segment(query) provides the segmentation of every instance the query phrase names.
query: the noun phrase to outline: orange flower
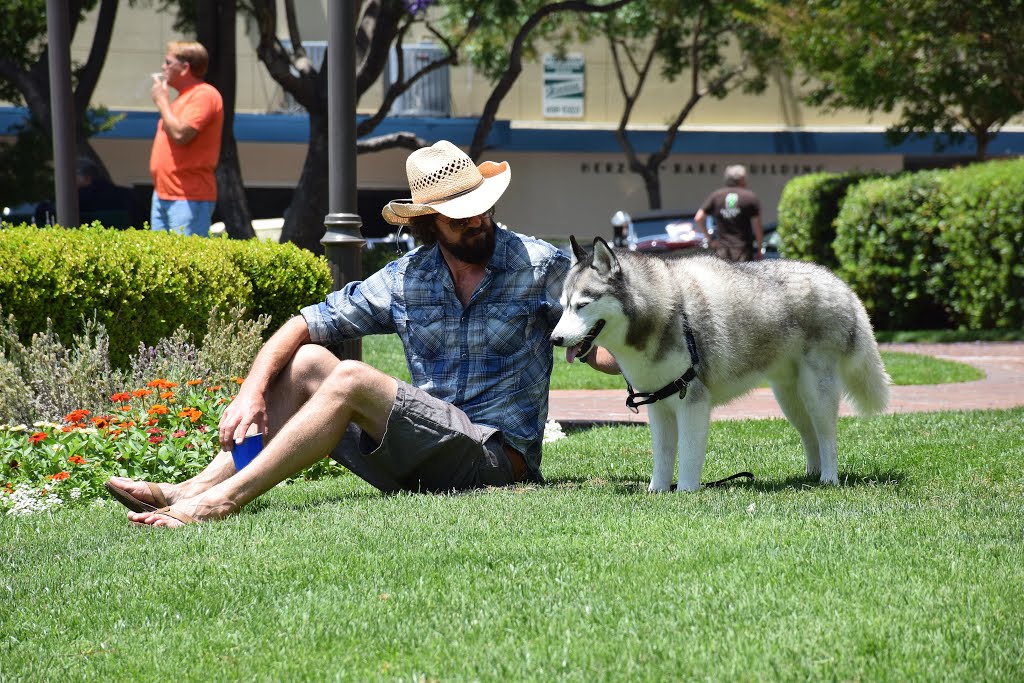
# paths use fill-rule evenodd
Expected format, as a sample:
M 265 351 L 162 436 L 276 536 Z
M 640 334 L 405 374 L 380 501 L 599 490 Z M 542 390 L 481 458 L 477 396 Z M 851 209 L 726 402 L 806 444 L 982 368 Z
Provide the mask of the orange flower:
M 30 444 L 35 444 L 40 442 L 46 439 L 48 435 L 44 432 L 36 432 L 31 435 L 28 440 Z
M 158 378 L 146 384 L 148 387 L 162 389 L 168 389 L 173 388 L 178 386 L 178 384 L 167 380 L 163 378 Z
M 98 416 L 96 417 L 90 418 L 90 422 L 98 429 L 103 429 L 108 427 L 110 422 L 114 418 L 111 416 Z
M 186 407 L 176 415 L 180 417 L 188 418 L 192 424 L 196 422 L 201 418 L 203 413 L 196 408 Z
M 69 433 L 75 430 L 76 429 L 76 425 L 66 425 L 60 428 L 63 433 Z
M 120 392 L 114 394 L 110 397 L 112 402 L 118 403 L 122 403 L 127 402 L 131 400 L 132 396 L 129 392 Z
M 90 411 L 81 409 L 73 411 L 65 416 L 64 420 L 69 423 L 76 423 L 81 421 L 85 419 L 90 413 Z
M 151 390 L 145 389 L 138 389 L 132 392 L 132 396 L 139 398 L 147 397 L 153 393 Z
M 169 409 L 165 405 L 161 404 L 156 404 L 149 408 L 147 412 L 150 416 L 165 415 L 169 413 Z
M 244 378 L 235 376 L 231 378 L 236 384 L 240 385 L 244 383 Z
M 70 463 L 80 465 L 84 465 L 88 463 L 82 456 L 75 455 L 68 458 Z
M 160 419 L 156 418 L 151 418 L 145 422 L 146 425 L 152 427 L 158 424 Z
M 164 400 L 171 399 L 174 397 L 174 393 L 171 391 L 167 391 L 165 392 L 161 392 L 159 395 L 160 398 Z
M 203 379 L 195 379 L 191 380 L 188 380 L 186 383 L 187 386 L 195 386 L 199 385 L 203 383 Z
M 127 412 L 131 411 L 131 406 L 127 405 L 125 405 L 120 407 L 120 411 Z
M 70 477 L 70 473 L 66 471 L 62 471 L 55 474 L 45 476 L 47 480 L 60 481 L 66 479 Z
M 217 385 L 209 387 L 207 389 L 208 392 L 215 392 L 221 390 L 222 386 L 220 385 Z

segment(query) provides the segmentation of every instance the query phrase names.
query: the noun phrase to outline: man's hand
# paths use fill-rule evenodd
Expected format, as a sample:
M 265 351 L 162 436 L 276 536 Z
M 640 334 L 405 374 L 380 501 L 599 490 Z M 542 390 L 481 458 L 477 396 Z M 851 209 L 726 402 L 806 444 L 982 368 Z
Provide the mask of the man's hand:
M 167 82 L 158 74 L 153 74 L 152 78 L 153 82 L 151 86 L 151 96 L 154 102 L 159 108 L 162 102 L 165 104 L 169 102 L 169 92 Z
M 229 450 L 237 443 L 241 443 L 252 425 L 256 425 L 257 432 L 265 433 L 268 425 L 267 406 L 262 392 L 254 389 L 248 390 L 244 382 L 238 394 L 229 405 L 223 414 L 219 424 L 219 439 L 222 450 Z

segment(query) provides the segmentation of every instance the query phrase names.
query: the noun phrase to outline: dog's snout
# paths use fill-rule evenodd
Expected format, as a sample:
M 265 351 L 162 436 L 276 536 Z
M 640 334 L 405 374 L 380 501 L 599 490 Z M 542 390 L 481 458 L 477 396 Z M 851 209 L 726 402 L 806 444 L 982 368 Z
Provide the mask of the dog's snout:
M 550 337 L 551 343 L 555 346 L 564 346 L 564 338 L 560 335 L 554 335 L 554 334 Z

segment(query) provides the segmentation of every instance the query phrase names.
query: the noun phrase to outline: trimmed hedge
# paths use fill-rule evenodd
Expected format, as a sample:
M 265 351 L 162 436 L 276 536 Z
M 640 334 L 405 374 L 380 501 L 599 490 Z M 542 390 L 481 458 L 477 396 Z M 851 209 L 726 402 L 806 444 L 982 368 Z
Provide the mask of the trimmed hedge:
M 946 327 L 966 329 L 1020 329 L 1024 323 L 1024 159 L 978 164 L 955 170 L 930 171 L 862 182 L 850 190 L 836 219 L 835 252 L 840 262 L 839 273 L 863 299 L 876 327 L 883 329 L 912 329 Z
M 932 294 L 936 287 L 935 266 L 943 260 L 935 241 L 944 197 L 941 192 L 940 173 L 932 171 L 867 181 L 852 188 L 843 202 L 836 220 L 836 237 L 833 246 L 840 265 L 836 273 L 849 283 L 862 300 L 876 329 L 926 329 L 946 327 L 950 321 Z
M 22 341 L 27 343 L 34 333 L 46 330 L 47 317 L 53 320 L 54 331 L 65 341 L 82 329 L 84 319 L 95 318 L 109 330 L 111 361 L 121 366 L 142 342 L 152 346 L 182 326 L 201 339 L 211 308 L 243 305 L 252 318 L 266 313 L 271 319 L 268 330 L 273 331 L 305 305 L 321 300 L 333 287 L 326 261 L 290 244 L 281 245 L 255 240 L 211 240 L 148 231 L 107 229 L 96 223 L 79 229 L 15 227 L 0 228 L 0 305 L 3 315 L 14 315 Z
M 1024 327 L 1024 159 L 976 165 L 945 174 L 943 179 L 947 200 L 941 212 L 941 228 L 938 238 L 939 247 L 945 255 L 942 291 L 948 304 L 950 317 L 957 326 L 970 329 L 1008 329 Z
M 840 206 L 850 187 L 878 175 L 860 172 L 840 173 L 823 172 L 798 176 L 785 185 L 778 204 L 778 233 L 781 239 L 783 255 L 787 258 L 814 262 L 834 270 L 839 265 L 833 247 L 835 235 L 834 221 L 839 212 Z

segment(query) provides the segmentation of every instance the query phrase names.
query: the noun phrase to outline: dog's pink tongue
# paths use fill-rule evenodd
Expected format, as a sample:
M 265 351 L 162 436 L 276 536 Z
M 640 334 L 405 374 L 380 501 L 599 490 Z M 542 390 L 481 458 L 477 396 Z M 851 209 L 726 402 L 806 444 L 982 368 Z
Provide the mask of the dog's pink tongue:
M 574 346 L 566 349 L 566 360 L 569 364 L 573 363 L 575 359 L 577 354 L 578 346 Z

